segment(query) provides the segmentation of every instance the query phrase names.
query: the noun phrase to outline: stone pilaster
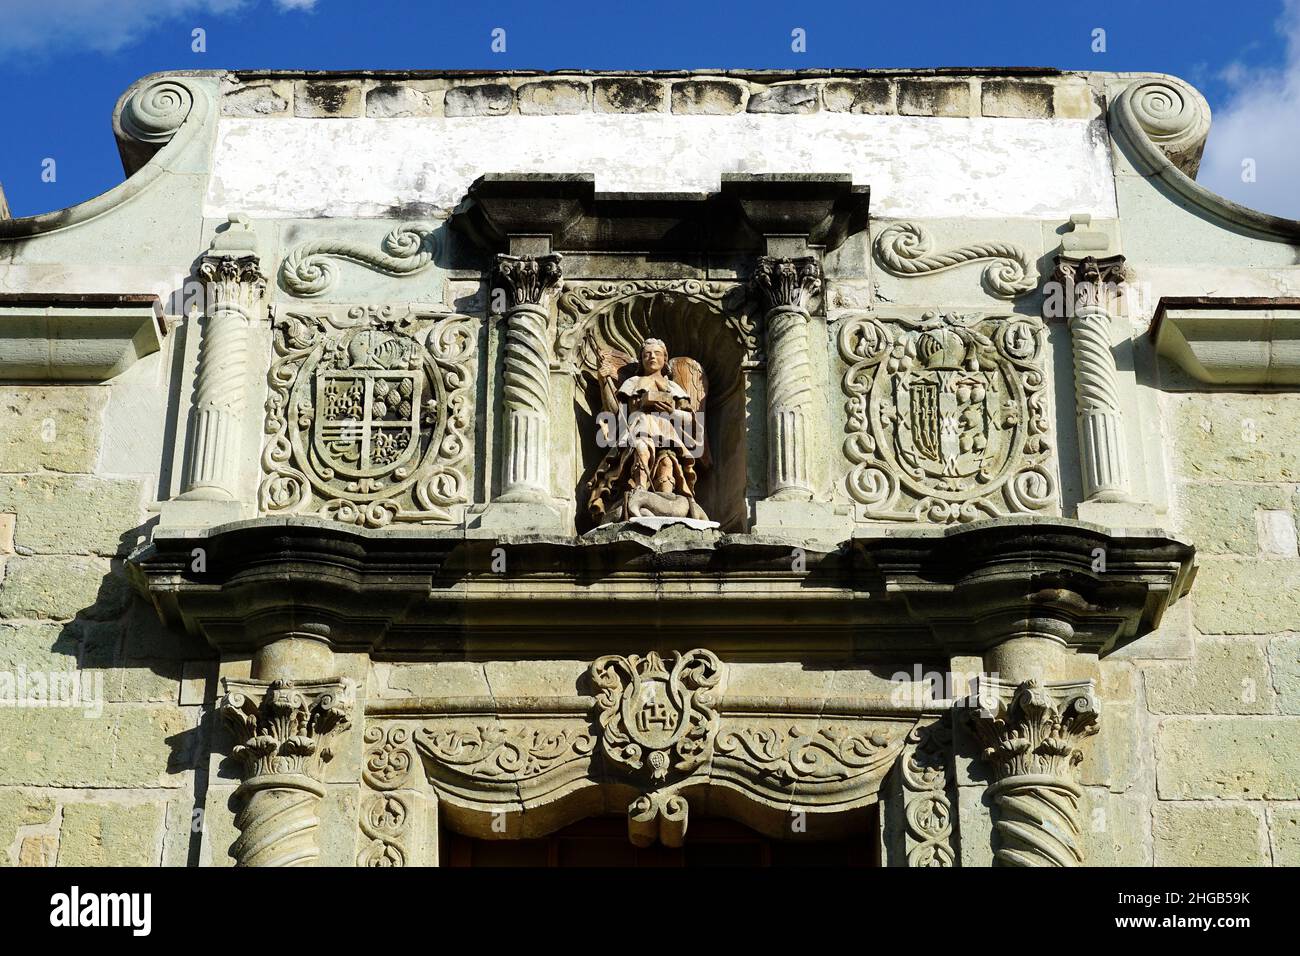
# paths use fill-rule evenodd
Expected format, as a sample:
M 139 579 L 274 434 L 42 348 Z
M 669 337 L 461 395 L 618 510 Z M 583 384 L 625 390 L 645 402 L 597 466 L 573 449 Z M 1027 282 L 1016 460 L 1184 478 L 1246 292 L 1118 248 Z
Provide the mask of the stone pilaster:
M 555 253 L 539 256 L 497 256 L 496 283 L 510 298 L 505 317 L 504 388 L 501 443 L 503 458 L 500 501 L 543 504 L 551 498 L 550 426 L 551 406 L 550 366 L 551 359 L 550 308 L 552 298 L 562 287 L 561 256 Z
M 821 288 L 821 269 L 815 257 L 783 258 L 761 256 L 752 281 L 763 297 L 766 307 L 768 467 L 768 500 L 811 500 L 816 492 L 813 415 L 814 385 L 809 353 L 809 301 Z
M 1098 731 L 1099 707 L 1093 681 L 1043 682 L 1032 679 L 1015 684 L 982 675 L 971 716 L 974 731 L 984 747 L 982 756 L 992 776 L 987 792 L 998 812 L 993 824 L 996 866 L 1061 867 L 1081 865 L 1085 859 L 1079 806 L 1083 791 L 1077 780 L 1077 768 L 1083 758 L 1082 741 Z
M 239 866 L 314 866 L 319 856 L 319 806 L 325 791 L 322 771 L 332 756 L 331 746 L 336 735 L 349 727 L 355 704 L 355 685 L 347 677 L 313 681 L 273 680 L 227 680 L 219 708 L 239 741 L 231 755 L 244 766 L 244 780 L 235 797 L 243 803 L 234 820 L 241 834 L 231 848 Z
M 1070 309 L 1069 325 L 1071 333 L 1080 457 L 1084 494 L 1089 501 L 1118 502 L 1131 500 L 1131 491 L 1123 411 L 1119 395 L 1117 370 L 1111 340 L 1113 288 L 1123 279 L 1124 257 L 1118 255 L 1099 259 L 1090 256 L 1079 260 L 1056 257 L 1056 279 L 1064 285 Z
M 242 498 L 238 478 L 243 456 L 242 444 L 250 329 L 266 288 L 266 278 L 262 271 L 255 235 L 245 216 L 231 215 L 228 229 L 216 235 L 198 270 L 204 284 L 206 304 L 195 384 L 194 412 L 190 430 L 189 459 L 182 499 L 232 501 Z

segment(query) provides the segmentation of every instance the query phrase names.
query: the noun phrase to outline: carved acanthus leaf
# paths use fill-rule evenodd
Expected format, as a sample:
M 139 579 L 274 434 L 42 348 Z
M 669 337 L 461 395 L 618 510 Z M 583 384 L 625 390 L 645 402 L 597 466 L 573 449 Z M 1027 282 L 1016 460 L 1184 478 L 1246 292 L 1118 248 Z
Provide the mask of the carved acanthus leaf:
M 349 678 L 304 682 L 277 680 L 269 682 L 225 680 L 226 692 L 218 706 L 239 742 L 232 748 L 232 756 L 244 764 L 247 777 L 302 774 L 319 780 L 325 763 L 332 757 L 331 744 L 333 736 L 348 727 L 355 704 L 355 685 Z

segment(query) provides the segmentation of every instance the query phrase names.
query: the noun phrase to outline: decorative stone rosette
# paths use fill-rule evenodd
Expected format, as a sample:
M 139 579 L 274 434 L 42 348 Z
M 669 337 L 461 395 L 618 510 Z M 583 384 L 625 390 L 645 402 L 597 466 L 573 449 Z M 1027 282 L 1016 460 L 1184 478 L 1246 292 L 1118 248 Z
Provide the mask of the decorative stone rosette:
M 275 319 L 274 359 L 270 372 L 259 506 L 264 514 L 313 513 L 352 524 L 378 528 L 393 522 L 452 523 L 459 520 L 468 499 L 469 433 L 472 423 L 472 357 L 477 343 L 473 320 L 465 316 L 407 311 L 401 314 L 388 307 L 354 307 L 343 315 L 331 310 L 315 313 L 285 311 Z
M 1043 356 L 1045 329 L 1038 316 L 962 315 L 928 312 L 918 319 L 859 315 L 842 321 L 838 338 L 840 354 L 848 366 L 843 379 L 847 436 L 843 451 L 852 468 L 845 481 L 845 491 L 859 506 L 859 520 L 911 521 L 946 524 L 1013 514 L 1054 514 L 1059 509 Z

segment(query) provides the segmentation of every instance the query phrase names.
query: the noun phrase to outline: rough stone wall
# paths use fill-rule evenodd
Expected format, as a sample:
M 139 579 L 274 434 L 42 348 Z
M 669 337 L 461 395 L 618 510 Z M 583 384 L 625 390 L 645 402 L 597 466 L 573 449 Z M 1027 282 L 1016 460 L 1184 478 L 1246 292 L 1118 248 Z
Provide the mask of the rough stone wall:
M 207 722 L 202 705 L 216 664 L 208 647 L 163 628 L 152 608 L 130 590 L 121 559 L 136 543 L 148 516 L 144 507 L 156 495 L 157 475 L 109 473 L 101 464 L 101 448 L 123 422 L 112 417 L 113 391 L 131 388 L 132 375 L 103 386 L 41 385 L 0 387 L 0 702 L 0 861 L 7 865 L 185 865 L 189 860 L 198 755 L 206 751 Z M 137 371 L 156 377 L 162 355 L 154 355 Z M 162 427 L 160 421 L 135 421 L 135 428 Z M 140 461 L 141 470 L 157 469 L 157 461 Z

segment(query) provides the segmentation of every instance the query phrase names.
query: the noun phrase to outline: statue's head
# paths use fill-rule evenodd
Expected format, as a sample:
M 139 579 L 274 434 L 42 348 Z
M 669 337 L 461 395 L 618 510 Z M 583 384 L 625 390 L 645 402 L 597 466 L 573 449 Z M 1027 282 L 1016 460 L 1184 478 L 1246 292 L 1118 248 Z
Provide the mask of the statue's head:
M 648 338 L 642 343 L 640 355 L 642 368 L 646 373 L 653 374 L 659 372 L 666 366 L 668 359 L 668 352 L 666 344 L 658 338 Z

